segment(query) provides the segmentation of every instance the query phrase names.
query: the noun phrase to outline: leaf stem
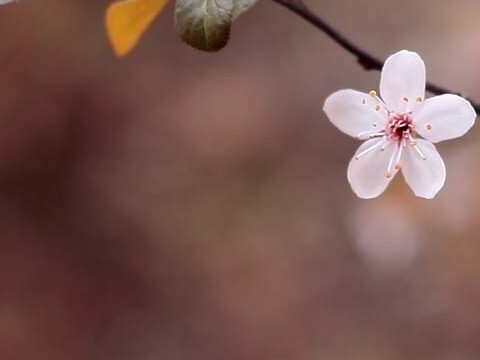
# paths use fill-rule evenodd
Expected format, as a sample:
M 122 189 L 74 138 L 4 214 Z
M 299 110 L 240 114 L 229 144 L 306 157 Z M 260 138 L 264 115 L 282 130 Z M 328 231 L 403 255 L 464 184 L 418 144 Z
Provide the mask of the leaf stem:
M 302 0 L 271 0 L 283 6 L 299 16 L 324 33 L 345 50 L 356 57 L 358 63 L 366 70 L 374 70 L 381 71 L 384 62 L 358 46 L 309 9 Z M 471 103 L 477 114 L 480 114 L 480 104 L 479 104 L 457 92 L 448 89 L 430 82 L 426 82 L 426 90 L 433 94 L 439 95 L 447 93 L 457 94 L 467 99 Z

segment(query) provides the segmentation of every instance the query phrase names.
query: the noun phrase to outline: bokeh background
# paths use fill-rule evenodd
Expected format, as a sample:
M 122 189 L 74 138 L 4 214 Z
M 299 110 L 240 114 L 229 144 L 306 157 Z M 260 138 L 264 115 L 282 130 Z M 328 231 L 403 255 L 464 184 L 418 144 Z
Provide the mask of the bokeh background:
M 182 44 L 173 29 L 172 3 L 162 14 L 134 52 L 124 60 L 114 59 L 103 31 L 103 14 L 107 1 L 26 0 L 0 8 L 0 359 L 97 360 L 207 359 L 250 360 L 350 359 L 363 360 L 474 360 L 480 358 L 480 224 L 478 183 L 480 151 L 480 131 L 476 127 L 464 138 L 438 145 L 446 163 L 448 180 L 442 192 L 432 201 L 416 199 L 399 176 L 382 197 L 368 202 L 357 199 L 346 181 L 346 166 L 359 143 L 336 130 L 321 112 L 324 98 L 340 88 L 377 89 L 379 73 L 363 71 L 350 56 L 314 28 L 271 1 L 263 0 L 236 23 L 230 45 L 218 54 L 203 54 Z M 381 59 L 402 48 L 418 51 L 426 61 L 429 79 L 480 100 L 479 62 L 480 6 L 479 1 L 309 0 L 312 9 Z

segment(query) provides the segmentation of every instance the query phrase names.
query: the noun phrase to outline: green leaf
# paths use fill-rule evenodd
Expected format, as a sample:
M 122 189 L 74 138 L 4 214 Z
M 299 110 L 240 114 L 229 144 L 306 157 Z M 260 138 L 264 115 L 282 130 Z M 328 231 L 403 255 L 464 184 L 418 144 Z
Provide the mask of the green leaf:
M 176 24 L 177 30 L 184 41 L 188 44 L 198 49 L 206 51 L 216 51 L 224 47 L 228 41 L 233 18 L 234 0 L 177 0 L 175 12 Z
M 234 19 L 251 7 L 258 0 L 177 0 L 175 11 L 176 27 L 182 39 L 188 44 L 195 48 L 206 51 L 218 51 L 226 45 L 229 39 L 231 29 L 231 25 Z

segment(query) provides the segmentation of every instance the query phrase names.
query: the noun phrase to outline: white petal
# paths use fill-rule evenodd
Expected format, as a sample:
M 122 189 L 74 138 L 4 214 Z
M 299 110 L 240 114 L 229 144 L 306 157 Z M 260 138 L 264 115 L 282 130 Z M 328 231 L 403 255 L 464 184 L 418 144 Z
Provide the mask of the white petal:
M 423 99 L 425 94 L 426 74 L 424 62 L 417 53 L 404 50 L 392 55 L 386 60 L 381 74 L 380 89 L 381 96 L 391 111 L 398 112 L 404 112 L 407 110 L 412 110 L 417 103 L 416 99 L 419 97 Z M 408 98 L 408 103 L 403 99 Z
M 375 107 L 379 103 L 368 94 L 353 90 L 340 90 L 329 96 L 325 101 L 323 108 L 329 119 L 338 129 L 347 134 L 354 137 L 360 133 L 378 130 L 380 131 L 384 129 L 386 122 L 386 116 L 382 117 Z
M 385 146 L 383 152 L 382 150 L 384 139 L 373 139 L 365 142 L 359 147 L 355 155 L 349 163 L 348 172 L 348 179 L 353 190 L 358 197 L 366 199 L 379 196 L 386 188 L 393 177 L 387 179 L 386 175 L 389 162 L 396 148 L 396 143 L 390 142 Z M 375 149 L 357 159 L 356 157 L 367 149 L 376 145 L 378 146 Z
M 476 112 L 468 101 L 458 95 L 446 94 L 427 99 L 414 115 L 413 119 L 417 132 L 424 138 L 432 142 L 437 142 L 462 136 L 473 126 L 476 116 Z
M 421 139 L 417 139 L 417 145 L 421 152 L 425 156 L 425 160 L 413 147 L 408 145 L 403 154 L 401 161 L 402 172 L 406 181 L 412 189 L 416 196 L 430 199 L 434 197 L 444 184 L 446 176 L 446 171 L 444 163 L 441 157 L 437 151 L 434 145 L 427 141 Z

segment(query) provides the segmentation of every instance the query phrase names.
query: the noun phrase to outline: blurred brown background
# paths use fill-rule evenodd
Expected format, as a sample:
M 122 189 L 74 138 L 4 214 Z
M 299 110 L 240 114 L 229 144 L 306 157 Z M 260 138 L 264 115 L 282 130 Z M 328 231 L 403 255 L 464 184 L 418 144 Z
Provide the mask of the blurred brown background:
M 379 73 L 362 71 L 353 58 L 312 27 L 274 3 L 263 0 L 235 24 L 231 44 L 219 54 L 203 54 L 181 44 L 173 28 L 172 4 L 168 7 L 130 57 L 119 61 L 112 56 L 101 22 L 107 1 L 24 0 L 0 9 L 0 359 L 97 360 L 207 359 L 250 360 L 350 359 L 361 360 L 474 360 L 480 358 L 480 253 L 479 176 L 480 132 L 476 127 L 465 138 L 439 145 L 449 173 L 445 189 L 432 201 L 417 200 L 399 176 L 382 197 L 372 201 L 357 200 L 346 181 L 346 165 L 359 143 L 336 130 L 321 111 L 324 98 L 331 92 L 348 87 L 366 91 L 378 87 Z M 479 1 L 310 0 L 311 7 L 356 42 L 383 58 L 403 48 L 420 52 L 427 63 L 429 79 L 480 99 L 479 63 L 480 7 Z

